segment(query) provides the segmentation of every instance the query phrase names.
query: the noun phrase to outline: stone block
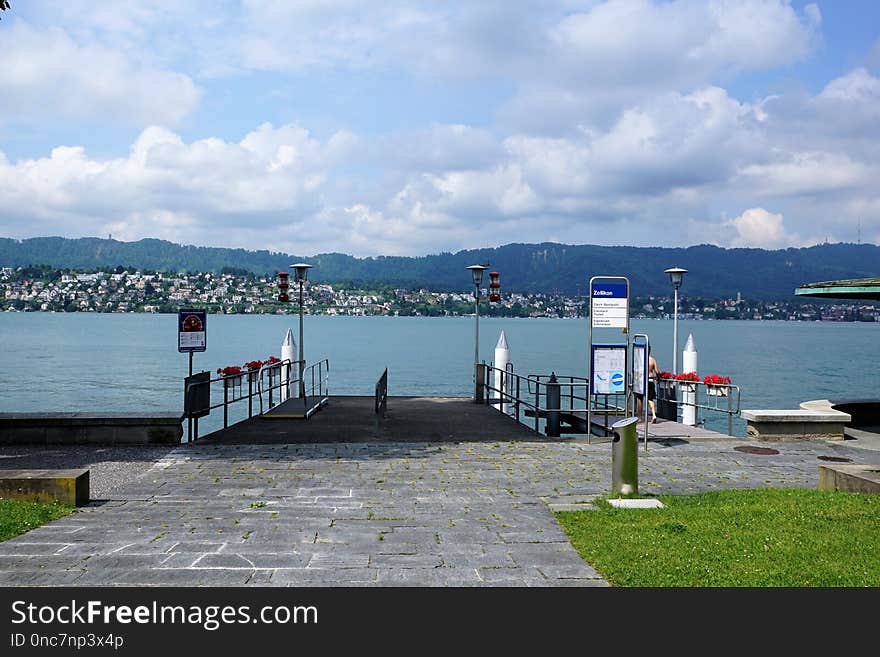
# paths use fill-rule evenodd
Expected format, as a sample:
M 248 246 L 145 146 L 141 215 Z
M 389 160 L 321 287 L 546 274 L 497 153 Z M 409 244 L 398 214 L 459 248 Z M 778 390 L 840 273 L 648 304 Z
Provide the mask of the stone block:
M 71 469 L 69 470 L 12 470 L 0 471 L 0 498 L 44 502 L 48 503 L 57 501 L 74 506 L 82 506 L 89 503 L 89 469 Z
M 818 489 L 823 490 L 828 490 L 858 493 L 880 493 L 880 465 L 848 464 L 836 464 L 832 465 L 819 465 L 819 480 Z
M 785 410 L 769 409 L 759 410 L 743 409 L 740 416 L 747 421 L 747 435 L 751 438 L 761 440 L 844 440 L 844 427 L 852 420 L 849 414 L 833 410 L 795 409 Z

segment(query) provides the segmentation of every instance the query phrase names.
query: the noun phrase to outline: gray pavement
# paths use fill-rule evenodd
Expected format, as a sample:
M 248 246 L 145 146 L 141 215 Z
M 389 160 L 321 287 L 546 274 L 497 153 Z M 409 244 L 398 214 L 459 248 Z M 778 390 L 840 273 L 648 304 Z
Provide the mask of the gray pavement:
M 287 445 L 193 444 L 174 449 L 138 478 L 78 512 L 0 544 L 0 585 L 367 586 L 607 586 L 607 582 L 577 555 L 554 518 L 552 509 L 583 508 L 592 496 L 610 491 L 611 451 L 607 441 L 580 439 L 554 442 L 336 443 Z M 747 454 L 733 448 L 756 443 L 718 436 L 711 438 L 674 438 L 654 441 L 639 451 L 640 492 L 647 494 L 684 493 L 724 488 L 758 488 L 770 486 L 817 487 L 820 456 L 852 459 L 856 463 L 880 463 L 880 451 L 859 448 L 859 441 L 772 443 L 779 455 Z
M 16 445 L 2 444 L 0 448 L 0 474 L 5 470 L 30 469 L 89 469 L 91 499 L 109 499 L 119 489 L 127 485 L 150 470 L 158 460 L 176 449 L 177 445 L 108 445 L 94 444 L 72 445 Z

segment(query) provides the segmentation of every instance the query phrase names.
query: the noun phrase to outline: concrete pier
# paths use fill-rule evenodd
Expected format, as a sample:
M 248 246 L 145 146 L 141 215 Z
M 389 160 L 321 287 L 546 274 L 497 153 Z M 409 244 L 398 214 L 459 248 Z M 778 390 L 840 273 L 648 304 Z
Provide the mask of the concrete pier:
M 333 396 L 326 406 L 306 420 L 287 417 L 283 414 L 273 417 L 269 414 L 252 418 L 205 436 L 198 443 L 247 444 L 279 444 L 350 442 L 354 443 L 375 442 L 483 441 L 540 441 L 546 438 L 487 405 L 475 404 L 471 398 L 413 397 L 389 397 L 385 418 L 378 420 L 374 410 L 374 398 L 361 396 Z

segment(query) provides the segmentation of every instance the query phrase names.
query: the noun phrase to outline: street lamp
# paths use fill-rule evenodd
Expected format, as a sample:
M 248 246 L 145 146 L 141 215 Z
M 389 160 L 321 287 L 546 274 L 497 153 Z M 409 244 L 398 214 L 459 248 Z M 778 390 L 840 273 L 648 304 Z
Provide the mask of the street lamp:
M 480 288 L 482 281 L 483 273 L 488 267 L 481 265 L 472 265 L 465 268 L 471 271 L 475 288 L 474 296 L 475 298 L 475 334 L 474 357 L 474 402 L 478 404 L 481 400 L 481 392 L 479 382 L 477 376 L 477 370 L 479 362 L 479 308 Z
M 674 289 L 674 323 L 673 346 L 673 374 L 677 374 L 678 332 L 678 290 L 681 285 L 683 276 L 688 270 L 681 268 L 675 267 L 664 270 L 669 276 Z
M 303 322 L 303 292 L 304 284 L 307 279 L 308 271 L 312 266 L 306 263 L 297 263 L 289 266 L 295 272 L 295 279 L 299 284 L 299 378 L 300 382 L 299 389 L 299 398 L 305 398 L 304 372 Z

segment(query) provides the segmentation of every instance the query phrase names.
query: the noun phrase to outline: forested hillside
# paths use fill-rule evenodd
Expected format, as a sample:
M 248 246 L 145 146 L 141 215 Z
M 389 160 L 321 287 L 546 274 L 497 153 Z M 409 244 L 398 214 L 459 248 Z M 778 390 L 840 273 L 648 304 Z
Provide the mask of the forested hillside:
M 880 246 L 840 243 L 785 250 L 727 249 L 706 245 L 683 248 L 657 248 L 555 244 L 509 244 L 500 247 L 414 257 L 355 257 L 339 253 L 321 254 L 311 257 L 277 252 L 180 245 L 152 238 L 127 243 L 109 239 L 44 237 L 21 240 L 0 238 L 0 266 L 49 265 L 53 267 L 82 269 L 120 266 L 162 271 L 201 271 L 246 270 L 259 274 L 273 274 L 302 259 L 314 265 L 310 278 L 317 281 L 424 287 L 438 291 L 469 289 L 470 278 L 464 267 L 475 263 L 488 264 L 500 272 L 503 287 L 512 291 L 555 292 L 571 295 L 587 292 L 590 277 L 600 275 L 628 276 L 632 296 L 669 295 L 670 285 L 662 270 L 675 266 L 689 269 L 682 291 L 686 295 L 713 298 L 733 297 L 738 293 L 753 299 L 786 299 L 802 283 L 836 279 L 880 276 Z

